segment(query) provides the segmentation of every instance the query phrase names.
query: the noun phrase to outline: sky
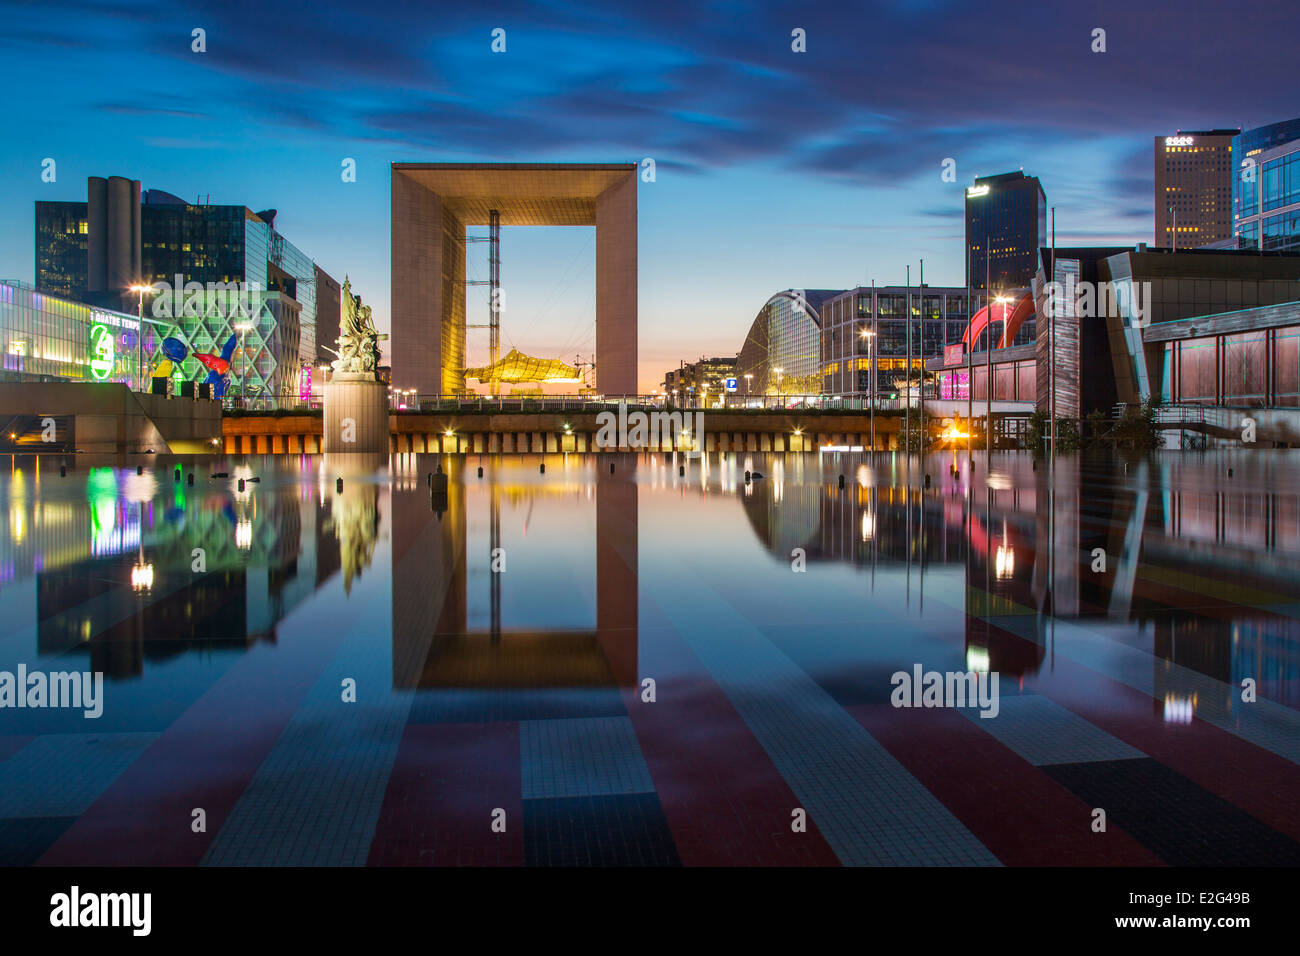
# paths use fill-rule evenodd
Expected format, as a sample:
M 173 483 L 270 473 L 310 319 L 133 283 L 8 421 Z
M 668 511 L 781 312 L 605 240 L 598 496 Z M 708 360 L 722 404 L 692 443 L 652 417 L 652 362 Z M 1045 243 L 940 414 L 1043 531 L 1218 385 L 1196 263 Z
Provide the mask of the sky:
M 963 285 L 963 191 L 974 177 L 1020 169 L 1042 180 L 1061 245 L 1153 242 L 1153 137 L 1191 129 L 1258 126 L 1300 115 L 1294 66 L 1295 11 L 1292 3 L 1151 0 L 1060 5 L 892 0 L 876 3 L 622 2 L 273 2 L 266 0 L 11 3 L 0 0 L 4 143 L 0 156 L 0 277 L 33 282 L 33 200 L 85 200 L 86 176 L 123 175 L 181 196 L 278 210 L 277 229 L 340 281 L 347 275 L 384 330 L 389 316 L 389 164 L 399 162 L 655 162 L 655 181 L 638 183 L 640 389 L 649 393 L 678 362 L 737 352 L 757 312 L 776 290 L 901 283 L 924 259 L 927 284 Z M 589 359 L 594 349 L 594 229 L 514 228 L 502 230 L 503 344 L 546 357 Z M 486 279 L 486 243 L 470 245 L 470 278 Z M 487 332 L 470 330 L 469 362 L 486 362 Z M 486 290 L 469 288 L 469 321 L 487 316 Z M 505 30 L 505 52 L 492 52 L 493 30 Z M 794 29 L 805 31 L 806 53 L 792 50 Z M 942 179 L 944 159 L 955 160 L 956 182 Z M 55 159 L 55 182 L 41 180 L 46 158 Z M 1092 52 L 1097 28 L 1105 30 L 1105 52 Z M 347 159 L 355 160 L 355 183 L 340 175 Z M 195 29 L 203 29 L 206 51 L 193 51 Z

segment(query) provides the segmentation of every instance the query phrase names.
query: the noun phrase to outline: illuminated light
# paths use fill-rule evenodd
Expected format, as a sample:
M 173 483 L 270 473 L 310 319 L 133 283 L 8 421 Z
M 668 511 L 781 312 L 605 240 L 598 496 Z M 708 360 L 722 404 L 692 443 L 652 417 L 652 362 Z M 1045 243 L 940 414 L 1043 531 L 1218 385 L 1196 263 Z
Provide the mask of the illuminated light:
M 967 439 L 971 437 L 969 433 L 961 431 L 954 422 L 946 431 L 941 434 L 941 438 L 949 441 L 961 439 Z
M 245 550 L 251 549 L 253 536 L 251 520 L 242 519 L 236 524 L 235 535 L 236 546 L 240 549 Z
M 89 368 L 94 381 L 104 381 L 113 371 L 116 359 L 115 337 L 112 331 L 107 325 L 96 323 L 89 328 L 89 351 L 90 357 Z
M 987 648 L 973 646 L 969 646 L 966 651 L 966 659 L 967 669 L 976 672 L 988 672 L 990 668 L 990 657 Z
M 1015 561 L 1014 548 L 1007 545 L 999 545 L 996 550 L 995 559 L 995 575 L 1000 580 L 1007 580 L 1013 577 Z
M 856 445 L 823 445 L 818 448 L 819 453 L 856 452 L 861 452 L 865 450 L 864 446 Z
M 876 520 L 875 515 L 868 511 L 863 511 L 861 519 L 861 540 L 864 542 L 871 540 L 874 535 Z
M 1196 702 L 1196 696 L 1187 697 L 1174 694 L 1166 694 L 1163 701 L 1163 719 L 1165 723 L 1184 724 L 1190 724 L 1194 717 Z
M 1190 136 L 1170 136 L 1165 139 L 1165 146 L 1185 146 L 1192 145 L 1194 138 Z
M 131 576 L 131 585 L 133 590 L 138 591 L 150 590 L 154 582 L 154 568 L 152 564 L 138 563 L 132 567 Z
M 967 188 L 966 197 L 972 198 L 982 196 L 988 194 L 990 191 L 990 186 L 986 184 Z

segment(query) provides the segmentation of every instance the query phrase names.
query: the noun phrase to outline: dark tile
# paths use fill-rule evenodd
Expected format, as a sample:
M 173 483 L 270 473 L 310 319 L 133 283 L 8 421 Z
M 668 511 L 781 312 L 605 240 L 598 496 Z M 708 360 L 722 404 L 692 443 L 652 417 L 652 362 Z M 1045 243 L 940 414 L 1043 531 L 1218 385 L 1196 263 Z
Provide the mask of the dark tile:
M 39 859 L 76 819 L 75 817 L 42 817 L 38 818 L 16 818 L 0 819 L 0 866 L 29 866 Z
M 595 797 L 531 799 L 524 801 L 524 823 L 525 859 L 528 866 L 681 866 L 680 860 L 660 802 L 654 793 Z
M 1119 760 L 1043 766 L 1039 768 L 1093 807 L 1105 809 L 1108 822 L 1134 836 L 1168 863 L 1177 866 L 1300 866 L 1300 844 L 1151 758 Z
M 627 716 L 620 690 L 612 686 L 580 689 L 520 689 L 510 688 L 483 690 L 431 690 L 416 692 L 407 720 L 409 724 L 485 723 L 590 717 Z

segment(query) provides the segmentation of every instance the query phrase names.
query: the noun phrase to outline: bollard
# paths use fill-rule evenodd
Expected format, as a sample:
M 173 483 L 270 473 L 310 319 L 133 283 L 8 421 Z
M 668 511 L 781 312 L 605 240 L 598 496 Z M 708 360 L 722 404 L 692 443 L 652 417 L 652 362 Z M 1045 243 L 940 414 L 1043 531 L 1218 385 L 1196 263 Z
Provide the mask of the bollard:
M 190 472 L 187 476 L 187 485 L 192 486 L 194 485 L 194 473 Z
M 139 476 L 143 474 L 143 470 L 142 466 L 138 465 L 136 474 Z
M 615 466 L 613 462 L 611 462 L 609 466 L 609 472 L 610 474 L 614 474 L 615 470 Z
M 744 479 L 747 483 L 751 481 L 751 472 L 747 470 L 744 473 Z
M 66 466 L 62 465 L 60 467 L 60 477 L 66 477 Z
M 339 476 L 336 480 L 336 492 L 340 494 L 343 490 L 343 478 Z
M 426 478 L 426 486 L 432 487 L 433 481 L 433 473 L 427 473 Z
M 924 488 L 931 488 L 931 477 L 929 473 L 924 474 Z
M 238 480 L 238 490 L 242 492 L 245 490 L 245 479 L 242 478 Z
M 1227 474 L 1229 478 L 1233 477 L 1234 472 L 1232 468 L 1231 467 L 1227 469 Z
M 178 465 L 175 470 L 174 475 L 174 482 L 180 482 L 182 475 L 181 469 Z
M 484 472 L 484 470 L 482 466 L 477 467 L 477 476 L 482 479 Z
M 539 473 L 544 474 L 545 474 L 545 464 L 543 461 L 540 465 L 539 469 Z
M 841 473 L 838 478 L 838 485 L 839 489 L 845 489 L 845 476 Z

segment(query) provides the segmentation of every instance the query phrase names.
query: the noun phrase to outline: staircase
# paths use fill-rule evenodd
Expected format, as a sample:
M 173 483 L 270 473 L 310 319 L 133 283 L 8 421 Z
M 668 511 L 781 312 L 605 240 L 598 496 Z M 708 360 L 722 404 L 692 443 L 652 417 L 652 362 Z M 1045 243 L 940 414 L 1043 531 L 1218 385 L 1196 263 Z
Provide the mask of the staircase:
M 0 433 L 0 453 L 21 454 L 69 453 L 75 451 L 75 440 L 74 415 L 16 415 L 0 419 L 3 423 L 3 429 Z

